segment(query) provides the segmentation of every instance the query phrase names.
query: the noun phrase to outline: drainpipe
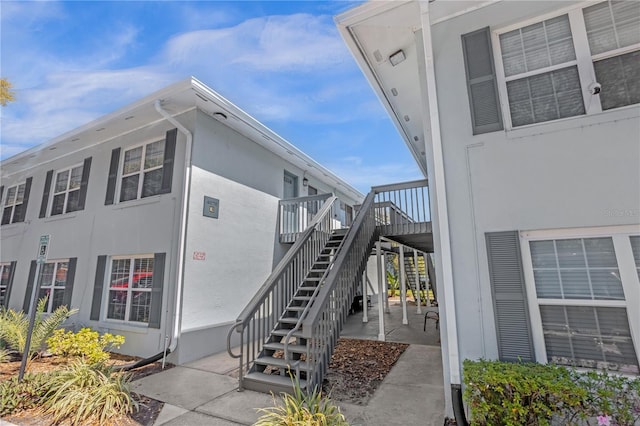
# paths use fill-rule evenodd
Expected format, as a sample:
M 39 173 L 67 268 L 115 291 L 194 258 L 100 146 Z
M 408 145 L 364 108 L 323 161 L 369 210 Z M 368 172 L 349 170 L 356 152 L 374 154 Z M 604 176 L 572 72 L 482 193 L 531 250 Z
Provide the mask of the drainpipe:
M 175 300 L 173 320 L 173 330 L 168 345 L 166 342 L 163 354 L 163 368 L 165 363 L 166 355 L 175 351 L 180 337 L 181 327 L 181 319 L 182 297 L 184 282 L 184 267 L 186 248 L 186 236 L 187 226 L 188 204 L 190 196 L 191 162 L 193 136 L 191 132 L 166 111 L 162 107 L 162 102 L 159 98 L 154 104 L 156 111 L 179 130 L 186 137 L 184 185 L 183 183 L 180 223 L 179 248 L 177 270 L 177 280 L 174 300 Z M 167 330 L 165 325 L 165 336 L 168 336 Z
M 430 131 L 433 153 L 433 168 L 431 172 L 434 177 L 428 181 L 434 183 L 437 200 L 436 208 L 438 220 L 437 226 L 442 269 L 442 275 L 441 279 L 444 296 L 445 317 L 447 334 L 449 377 L 451 385 L 452 408 L 458 425 L 468 425 L 462 405 L 461 378 L 455 299 L 455 294 L 453 286 L 453 274 L 445 179 L 443 149 L 441 135 L 436 85 L 434 60 L 429 7 L 429 1 L 421 0 L 419 4 L 423 39 L 423 46 L 426 69 L 426 94 L 430 116 L 430 129 L 425 129 L 425 134 Z M 425 136 L 425 149 L 428 153 L 428 148 Z

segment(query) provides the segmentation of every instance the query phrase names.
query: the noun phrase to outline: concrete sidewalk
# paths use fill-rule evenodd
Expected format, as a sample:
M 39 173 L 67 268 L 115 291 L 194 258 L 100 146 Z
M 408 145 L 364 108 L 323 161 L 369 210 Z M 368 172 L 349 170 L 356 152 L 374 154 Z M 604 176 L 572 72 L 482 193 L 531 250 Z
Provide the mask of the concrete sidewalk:
M 397 324 L 401 316 L 396 309 L 391 309 L 391 314 L 385 314 L 387 341 L 403 341 L 389 337 L 401 335 L 410 346 L 402 355 L 365 406 L 337 402 L 351 426 L 403 426 L 412 425 L 429 426 L 442 425 L 444 421 L 444 394 L 440 346 L 417 344 L 433 338 L 433 329 L 423 333 L 423 315 L 409 315 L 409 325 Z M 237 375 L 238 360 L 233 359 L 223 352 L 182 366 L 178 366 L 161 373 L 146 377 L 132 383 L 132 391 L 166 403 L 154 425 L 183 426 L 212 425 L 217 426 L 252 425 L 260 415 L 255 409 L 274 406 L 273 396 L 246 390 L 238 393 L 238 379 L 231 376 Z M 371 334 L 377 335 L 376 319 L 370 317 L 369 323 L 363 324 L 360 316 L 353 315 L 345 327 L 349 338 L 372 338 Z

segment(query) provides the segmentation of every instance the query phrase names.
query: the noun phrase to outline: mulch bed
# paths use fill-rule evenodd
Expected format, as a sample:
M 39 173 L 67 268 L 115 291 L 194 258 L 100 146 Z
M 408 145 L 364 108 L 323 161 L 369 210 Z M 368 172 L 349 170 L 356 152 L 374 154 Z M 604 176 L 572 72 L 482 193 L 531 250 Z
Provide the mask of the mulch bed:
M 346 339 L 340 338 L 333 354 L 329 369 L 322 386 L 323 393 L 329 394 L 333 400 L 351 403 L 364 406 L 369 400 L 398 359 L 409 345 L 401 343 L 381 342 L 372 340 Z

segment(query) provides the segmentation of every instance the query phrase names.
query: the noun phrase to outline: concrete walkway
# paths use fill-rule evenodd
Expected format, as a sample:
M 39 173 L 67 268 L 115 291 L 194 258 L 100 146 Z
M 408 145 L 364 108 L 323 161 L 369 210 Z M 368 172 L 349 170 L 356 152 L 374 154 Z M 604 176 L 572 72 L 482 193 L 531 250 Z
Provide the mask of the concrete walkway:
M 252 425 L 261 414 L 255 409 L 274 406 L 273 396 L 246 390 L 238 393 L 237 369 L 239 361 L 231 358 L 224 352 L 132 382 L 132 391 L 166 403 L 155 425 L 179 426 L 211 425 L 215 426 Z M 433 341 L 433 323 L 428 324 L 428 332 L 423 332 L 423 315 L 409 314 L 409 325 L 402 325 L 398 310 L 392 306 L 391 313 L 385 315 L 387 340 L 401 341 L 390 336 L 412 337 L 406 342 L 411 344 L 386 377 L 366 406 L 343 403 L 338 403 L 344 415 L 352 426 L 399 426 L 418 425 L 423 426 L 442 425 L 444 421 L 444 395 L 440 346 L 418 344 L 410 340 L 424 341 L 425 335 Z M 370 317 L 369 323 L 363 324 L 360 315 L 352 315 L 345 329 L 349 337 L 371 338 L 371 334 L 377 337 L 377 318 Z

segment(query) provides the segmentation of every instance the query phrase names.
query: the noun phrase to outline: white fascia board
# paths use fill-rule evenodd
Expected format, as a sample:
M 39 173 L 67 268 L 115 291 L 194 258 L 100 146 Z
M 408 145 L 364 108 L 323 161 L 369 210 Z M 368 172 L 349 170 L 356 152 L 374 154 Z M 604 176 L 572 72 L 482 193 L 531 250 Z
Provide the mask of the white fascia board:
M 416 152 L 412 143 L 412 139 L 403 126 L 402 121 L 385 93 L 383 81 L 377 76 L 372 65 L 368 60 L 356 36 L 350 28 L 359 24 L 376 15 L 386 12 L 404 4 L 409 3 L 408 1 L 388 1 L 383 2 L 372 2 L 366 3 L 335 17 L 335 21 L 343 40 L 349 49 L 353 57 L 380 101 L 394 125 L 404 141 L 421 171 L 426 178 L 427 176 L 427 171 L 419 152 Z

